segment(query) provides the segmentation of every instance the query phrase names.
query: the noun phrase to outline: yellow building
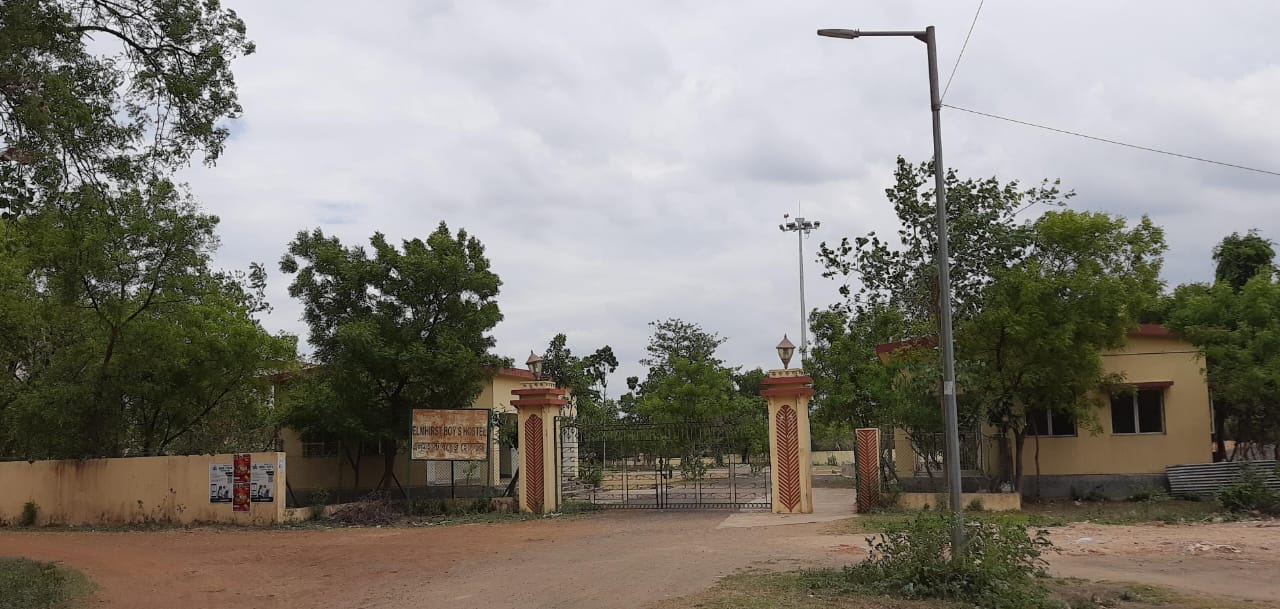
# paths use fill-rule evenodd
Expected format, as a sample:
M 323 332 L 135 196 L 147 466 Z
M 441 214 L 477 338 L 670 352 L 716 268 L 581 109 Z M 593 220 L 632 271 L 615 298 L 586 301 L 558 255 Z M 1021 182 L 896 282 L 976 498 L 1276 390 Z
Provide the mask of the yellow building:
M 1028 434 L 1022 457 L 1024 468 L 1024 492 L 1035 490 L 1031 477 L 1036 471 L 1036 446 L 1039 442 L 1040 493 L 1045 496 L 1098 493 L 1114 497 L 1127 496 L 1135 485 L 1163 484 L 1166 465 L 1212 462 L 1212 415 L 1209 391 L 1198 349 L 1160 325 L 1144 324 L 1129 334 L 1124 347 L 1103 353 L 1104 371 L 1121 375 L 1133 391 L 1099 396 L 1100 407 L 1094 411 L 1097 429 L 1077 424 L 1070 417 L 1028 413 Z M 965 458 L 961 458 L 967 477 L 997 472 L 999 447 L 989 428 L 978 434 L 964 434 Z M 918 455 L 900 429 L 894 436 L 895 469 L 905 488 L 922 483 L 919 478 L 930 478 L 923 465 L 941 463 L 940 458 Z M 879 346 L 881 357 L 910 344 L 896 343 Z M 934 470 L 932 478 L 940 480 L 941 474 Z
M 331 500 L 345 500 L 358 497 L 377 487 L 384 473 L 384 457 L 377 448 L 343 447 L 337 441 L 325 438 L 305 437 L 290 429 L 280 429 L 281 451 L 287 455 L 289 504 L 306 504 L 316 491 L 325 491 Z M 414 496 L 448 496 L 452 488 L 472 489 L 485 486 L 500 486 L 508 483 L 518 459 L 496 425 L 492 432 L 489 462 L 432 462 L 410 461 L 407 450 L 400 450 L 395 462 L 394 474 L 400 486 L 407 487 Z M 500 417 L 515 417 L 515 410 L 510 404 L 513 390 L 519 388 L 520 383 L 533 380 L 533 376 L 527 369 L 499 369 L 488 379 L 470 408 L 487 409 Z

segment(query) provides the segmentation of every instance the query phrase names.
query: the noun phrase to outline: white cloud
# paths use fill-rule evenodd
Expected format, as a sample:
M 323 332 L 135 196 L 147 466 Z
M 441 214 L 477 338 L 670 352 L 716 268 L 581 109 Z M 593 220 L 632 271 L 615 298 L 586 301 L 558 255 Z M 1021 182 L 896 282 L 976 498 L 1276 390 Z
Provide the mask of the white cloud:
M 723 353 L 730 362 L 770 367 L 777 338 L 798 333 L 795 236 L 777 232 L 777 221 L 802 201 L 805 215 L 824 223 L 808 244 L 809 305 L 819 307 L 836 299 L 836 283 L 821 280 L 812 254 L 818 242 L 873 230 L 892 235 L 895 220 L 883 196 L 896 154 L 920 161 L 931 155 L 924 46 L 910 39 L 829 40 L 813 35 L 821 27 L 909 28 L 937 24 L 943 77 L 949 73 L 972 16 L 973 3 L 915 1 L 859 5 L 853 12 L 848 2 L 450 2 L 388 1 L 361 12 L 344 2 L 230 2 L 244 17 L 261 52 L 235 64 L 245 114 L 217 168 L 194 168 L 185 175 L 204 204 L 222 218 L 220 264 L 274 263 L 297 230 L 319 226 L 353 244 L 380 230 L 395 238 L 425 235 L 442 219 L 481 238 L 504 282 L 498 351 L 518 359 L 562 331 L 579 352 L 610 343 L 625 363 L 621 375 L 637 374 L 650 320 L 680 316 L 731 337 Z M 946 102 L 1085 132 L 1267 168 L 1280 156 L 1279 124 L 1269 105 L 1280 93 L 1280 68 L 1267 27 L 1280 17 L 1280 8 L 1261 0 L 1220 3 L 1211 10 L 1192 2 L 1093 2 L 987 3 Z M 1280 238 L 1280 224 L 1270 210 L 1280 179 L 1114 147 L 947 110 L 944 119 L 945 161 L 966 175 L 1035 181 L 1055 176 L 1079 193 L 1074 205 L 1135 216 L 1146 213 L 1167 229 L 1170 246 L 1165 276 L 1172 282 L 1205 279 L 1210 271 L 1209 250 L 1224 234 L 1253 227 Z M 269 327 L 305 334 L 283 276 L 272 275 Z

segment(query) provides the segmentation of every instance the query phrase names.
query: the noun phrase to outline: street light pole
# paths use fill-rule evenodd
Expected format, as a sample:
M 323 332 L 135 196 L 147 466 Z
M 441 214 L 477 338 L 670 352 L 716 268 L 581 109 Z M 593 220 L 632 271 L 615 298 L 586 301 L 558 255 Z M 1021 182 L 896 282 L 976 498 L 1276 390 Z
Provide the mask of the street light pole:
M 794 221 L 779 225 L 779 229 L 785 232 L 796 232 L 798 240 L 799 282 L 800 297 L 801 331 L 800 335 L 801 341 L 800 350 L 802 358 L 807 355 L 807 311 L 805 301 L 804 274 L 803 239 L 811 231 L 821 226 L 819 221 L 809 221 L 802 217 L 797 217 Z
M 867 31 L 840 29 L 817 30 L 819 36 L 850 39 L 862 37 L 913 37 L 925 43 L 927 48 L 933 133 L 937 236 L 936 262 L 938 269 L 939 293 L 939 327 L 943 369 L 943 405 L 946 430 L 946 456 L 945 463 L 951 509 L 955 520 L 952 531 L 953 557 L 964 542 L 959 451 L 958 414 L 956 395 L 950 274 L 949 269 L 948 228 L 945 175 L 942 153 L 941 124 L 940 112 L 942 107 L 938 72 L 935 27 L 929 26 L 923 31 Z

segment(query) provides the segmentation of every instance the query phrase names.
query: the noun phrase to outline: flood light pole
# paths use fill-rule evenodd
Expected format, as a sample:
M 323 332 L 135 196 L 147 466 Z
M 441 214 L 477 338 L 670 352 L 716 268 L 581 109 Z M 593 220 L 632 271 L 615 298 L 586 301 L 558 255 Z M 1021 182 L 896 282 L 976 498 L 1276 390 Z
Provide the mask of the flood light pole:
M 779 225 L 779 229 L 784 232 L 796 232 L 798 239 L 799 267 L 799 283 L 801 318 L 801 341 L 800 350 L 802 358 L 807 356 L 807 313 L 805 301 L 803 243 L 803 239 L 810 232 L 820 226 L 820 221 L 809 221 L 802 217 L 798 217 L 794 220 Z
M 949 488 L 950 504 L 955 520 L 952 532 L 953 550 L 963 545 L 963 525 L 959 452 L 958 417 L 956 399 L 948 241 L 945 179 L 941 138 L 940 113 L 942 105 L 939 84 L 935 28 L 929 25 L 924 31 L 867 31 L 843 29 L 822 29 L 817 32 L 819 36 L 848 39 L 867 37 L 912 37 L 924 42 L 927 48 L 933 132 L 937 235 L 937 260 L 939 284 L 939 305 L 940 337 L 944 375 L 942 392 L 946 431 L 946 472 Z

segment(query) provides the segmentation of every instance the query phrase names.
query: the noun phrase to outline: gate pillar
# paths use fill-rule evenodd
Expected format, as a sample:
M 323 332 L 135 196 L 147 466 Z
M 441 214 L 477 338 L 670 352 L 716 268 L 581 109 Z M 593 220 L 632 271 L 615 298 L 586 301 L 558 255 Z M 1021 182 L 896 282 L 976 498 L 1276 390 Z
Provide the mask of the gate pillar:
M 558 459 L 555 422 L 566 402 L 564 398 L 565 390 L 556 388 L 554 382 L 536 380 L 522 383 L 521 388 L 511 391 L 516 398 L 510 402 L 517 409 L 518 425 L 518 441 L 520 460 L 518 505 L 521 512 L 545 513 L 557 510 L 559 477 L 557 473 L 556 463 Z
M 857 511 L 861 513 L 870 512 L 878 505 L 881 485 L 880 475 L 881 467 L 880 430 L 876 428 L 860 428 L 855 430 L 855 441 L 856 503 Z
M 813 392 L 812 379 L 800 369 L 789 369 L 771 370 L 762 382 L 764 388 L 760 391 L 768 403 L 770 453 L 771 457 L 772 513 L 813 513 L 811 458 L 811 443 L 808 404 Z

